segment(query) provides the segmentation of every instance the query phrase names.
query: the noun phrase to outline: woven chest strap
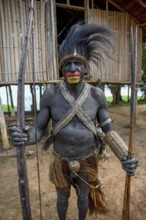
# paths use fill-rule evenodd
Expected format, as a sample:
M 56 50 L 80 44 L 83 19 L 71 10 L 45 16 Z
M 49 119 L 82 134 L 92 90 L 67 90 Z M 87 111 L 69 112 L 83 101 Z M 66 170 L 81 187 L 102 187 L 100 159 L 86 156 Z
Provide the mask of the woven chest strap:
M 86 83 L 83 89 L 83 90 L 77 100 L 76 101 L 72 95 L 71 97 L 71 95 L 67 89 L 65 83 L 64 83 L 60 85 L 60 89 L 62 94 L 64 97 L 68 102 L 71 108 L 69 110 L 63 119 L 58 122 L 53 129 L 53 135 L 56 135 L 62 128 L 68 124 L 75 115 L 77 115 L 88 129 L 96 136 L 97 136 L 97 131 L 94 124 L 91 120 L 89 116 L 83 111 L 82 107 L 81 107 L 83 103 L 87 97 L 90 91 L 91 87 L 90 85 Z
M 71 121 L 73 117 L 77 114 L 88 95 L 90 91 L 91 86 L 89 84 L 85 84 L 84 88 L 83 89 L 83 90 L 80 95 L 76 101 L 74 99 L 68 91 L 64 83 L 60 85 L 60 89 L 62 94 L 67 101 L 68 101 L 71 107 L 63 118 L 54 126 L 53 131 L 53 135 L 55 135 L 64 127 Z
M 74 99 L 69 92 L 66 87 L 65 83 L 64 83 L 60 85 L 60 89 L 62 94 L 64 97 L 68 102 L 71 108 L 70 108 L 66 114 L 53 128 L 51 132 L 51 136 L 48 138 L 43 147 L 44 150 L 47 150 L 51 143 L 53 143 L 54 139 L 54 136 L 64 127 L 70 122 L 75 115 L 76 115 L 80 118 L 83 123 L 102 143 L 103 140 L 105 135 L 104 134 L 100 128 L 96 128 L 94 124 L 88 115 L 83 111 L 82 106 L 90 91 L 91 87 L 92 86 L 86 83 L 80 95 L 77 100 Z

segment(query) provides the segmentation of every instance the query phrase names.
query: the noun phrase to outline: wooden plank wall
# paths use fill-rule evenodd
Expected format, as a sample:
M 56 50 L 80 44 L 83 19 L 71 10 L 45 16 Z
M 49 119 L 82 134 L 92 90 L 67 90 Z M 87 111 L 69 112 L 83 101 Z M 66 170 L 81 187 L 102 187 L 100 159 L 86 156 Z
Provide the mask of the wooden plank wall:
M 129 15 L 126 13 L 109 11 L 107 14 L 107 11 L 96 9 L 89 9 L 88 23 L 94 23 L 108 27 L 115 33 L 115 36 L 113 40 L 114 50 L 113 58 L 117 61 L 109 60 L 107 57 L 106 61 L 106 65 L 100 65 L 99 69 L 98 69 L 93 65 L 91 65 L 92 70 L 91 72 L 91 76 L 92 76 L 91 80 L 95 81 L 99 79 L 104 82 L 130 82 L 130 71 L 131 67 L 130 60 L 130 25 L 131 21 Z M 142 32 L 139 26 L 138 28 L 138 43 L 137 48 L 138 52 L 137 67 L 137 82 L 141 82 L 141 58 L 142 52 L 141 48 L 142 44 Z M 135 23 L 132 24 L 134 24 L 134 28 L 136 27 Z
M 19 66 L 22 49 L 22 46 L 25 34 L 28 17 L 29 11 L 30 1 L 28 0 L 24 1 L 20 0 L 0 0 L 0 82 L 17 82 Z M 47 50 L 49 41 L 47 33 L 48 21 L 47 13 L 48 4 L 43 1 L 35 1 L 34 12 L 34 64 L 35 80 L 40 82 L 44 82 L 53 79 L 49 70 L 51 69 L 50 65 L 48 58 Z M 32 54 L 32 43 L 30 39 L 27 61 L 26 70 L 26 82 L 33 82 Z M 58 78 L 55 74 L 54 79 Z
M 29 10 L 29 0 L 21 1 L 23 0 L 0 0 L 0 83 L 3 82 L 17 82 L 19 66 L 22 49 L 22 45 L 25 33 Z M 116 36 L 114 42 L 114 57 L 117 61 L 112 61 L 106 60 L 106 66 L 102 66 L 97 70 L 92 64 L 92 76 L 91 81 L 96 81 L 99 79 L 104 82 L 130 82 L 130 19 L 128 14 L 117 12 L 105 11 L 97 9 L 88 9 L 88 19 L 89 23 L 95 23 L 107 26 L 115 32 Z M 44 83 L 50 80 L 55 80 L 59 78 L 56 67 L 57 65 L 57 59 L 53 60 L 55 56 L 51 54 L 57 55 L 57 38 L 55 34 L 56 30 L 56 24 L 54 19 L 56 18 L 55 12 L 55 0 L 50 0 L 50 5 L 44 1 L 35 1 L 34 34 L 34 65 L 35 81 Z M 32 45 L 30 40 L 26 69 L 26 82 L 33 82 L 32 54 Z M 137 81 L 141 81 L 141 53 L 142 37 L 141 30 L 138 28 L 138 46 Z

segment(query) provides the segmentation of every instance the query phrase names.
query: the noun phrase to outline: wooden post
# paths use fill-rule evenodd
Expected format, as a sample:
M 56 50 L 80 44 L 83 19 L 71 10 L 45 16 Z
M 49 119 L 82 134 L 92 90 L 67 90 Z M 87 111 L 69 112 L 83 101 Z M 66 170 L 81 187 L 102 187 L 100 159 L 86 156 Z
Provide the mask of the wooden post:
M 70 0 L 67 0 L 67 5 L 70 5 Z
M 128 91 L 127 98 L 128 104 L 130 101 L 130 90 L 129 92 L 130 89 L 128 84 Z
M 6 86 L 6 90 L 7 102 L 7 106 L 9 117 L 10 115 L 10 108 L 9 99 L 8 90 L 8 86 Z
M 47 4 L 48 4 L 47 9 L 47 32 L 48 50 L 48 56 L 49 72 L 50 78 L 51 80 L 56 79 L 57 79 L 59 74 L 58 71 L 58 62 L 57 47 L 58 43 L 57 42 L 57 37 L 56 20 L 56 5 L 54 0 L 49 0 Z
M 15 116 L 15 112 L 14 107 L 13 98 L 12 94 L 11 85 L 8 86 L 9 90 L 10 100 L 11 107 L 10 112 L 11 110 L 11 116 Z
M 4 149 L 6 150 L 10 148 L 10 146 L 8 138 L 6 125 L 4 116 L 2 108 L 1 96 L 0 98 L 0 124 L 1 134 L 2 138 L 3 148 Z
M 84 0 L 84 6 L 85 10 L 84 11 L 84 15 L 85 23 L 88 23 L 89 21 L 89 0 Z
M 109 19 L 108 21 L 109 15 L 108 17 L 109 9 L 109 4 L 108 0 L 106 0 L 106 18 L 107 28 L 109 25 Z
M 42 85 L 40 85 L 39 88 L 40 96 L 40 100 L 42 96 Z
M 36 105 L 37 106 L 36 98 L 34 94 L 35 94 L 35 83 L 34 85 L 30 85 L 30 89 L 32 97 L 32 106 L 31 111 L 34 112 L 36 111 L 35 106 Z M 35 105 L 35 103 L 36 103 L 36 104 Z

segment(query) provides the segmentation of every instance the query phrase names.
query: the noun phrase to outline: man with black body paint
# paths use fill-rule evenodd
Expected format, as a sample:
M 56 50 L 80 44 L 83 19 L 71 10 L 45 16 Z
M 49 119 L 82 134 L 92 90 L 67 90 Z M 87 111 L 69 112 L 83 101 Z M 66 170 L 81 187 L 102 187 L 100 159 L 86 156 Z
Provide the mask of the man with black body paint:
M 67 37 L 60 47 L 59 52 L 59 59 L 60 65 L 64 78 L 64 84 L 67 91 L 76 101 L 82 93 L 86 84 L 84 81 L 84 76 L 89 69 L 88 63 L 91 61 L 98 65 L 103 58 L 102 54 L 97 51 L 102 49 L 105 54 L 107 45 L 111 46 L 109 38 L 111 34 L 110 30 L 99 26 L 90 24 L 91 25 L 74 25 L 71 29 Z M 114 129 L 111 121 L 109 117 L 106 100 L 102 90 L 96 87 L 90 86 L 89 91 L 81 107 L 83 111 L 95 125 L 97 121 L 101 126 L 102 131 L 105 133 L 105 140 L 111 148 L 121 163 L 123 168 L 127 173 L 127 174 L 132 176 L 135 174 L 135 170 L 138 164 L 138 161 L 134 155 L 129 161 L 127 155 L 127 147 L 121 138 Z M 53 138 L 53 146 L 55 154 L 69 163 L 71 161 L 78 161 L 82 164 L 82 159 L 87 158 L 91 155 L 93 155 L 95 150 L 97 139 L 93 133 L 76 113 L 67 124 L 59 130 L 57 134 Z M 62 93 L 60 86 L 56 86 L 48 89 L 41 98 L 41 108 L 34 126 L 30 128 L 27 132 L 23 132 L 20 128 L 14 127 L 12 129 L 12 144 L 18 146 L 25 142 L 28 144 L 33 144 L 40 140 L 43 136 L 46 128 L 51 118 L 53 128 L 62 120 L 66 117 L 67 112 L 72 108 Z M 68 207 L 68 199 L 70 195 L 70 188 L 72 184 L 75 188 L 78 196 L 77 204 L 79 212 L 79 220 L 85 220 L 89 206 L 89 194 L 92 184 L 84 171 L 80 168 L 75 172 L 66 165 L 68 169 L 66 178 L 67 182 L 67 188 L 58 186 L 54 181 L 57 193 L 57 211 L 60 220 L 65 220 Z M 36 131 L 38 135 L 34 135 Z

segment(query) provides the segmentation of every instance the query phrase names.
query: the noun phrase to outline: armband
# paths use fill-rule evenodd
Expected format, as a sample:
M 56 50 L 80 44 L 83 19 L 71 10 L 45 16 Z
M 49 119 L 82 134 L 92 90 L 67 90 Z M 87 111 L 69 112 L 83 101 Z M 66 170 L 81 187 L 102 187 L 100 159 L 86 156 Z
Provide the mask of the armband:
M 102 127 L 103 127 L 107 124 L 111 123 L 112 122 L 111 118 L 106 119 L 108 120 L 103 121 L 100 125 Z
M 123 140 L 118 134 L 116 131 L 108 131 L 110 132 L 106 133 L 105 137 L 105 141 L 108 145 L 117 158 L 121 161 L 124 155 L 127 153 L 128 149 L 127 145 L 126 144 Z

